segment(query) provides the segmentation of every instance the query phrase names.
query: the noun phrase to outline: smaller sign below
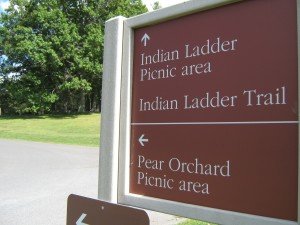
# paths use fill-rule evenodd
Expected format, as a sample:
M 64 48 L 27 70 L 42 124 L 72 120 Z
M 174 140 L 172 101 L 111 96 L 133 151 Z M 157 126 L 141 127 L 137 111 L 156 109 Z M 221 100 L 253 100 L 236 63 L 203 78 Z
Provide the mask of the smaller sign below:
M 72 194 L 68 197 L 67 214 L 67 225 L 130 225 L 149 225 L 149 218 L 146 212 L 142 210 L 116 204 L 106 202 L 98 200 Z

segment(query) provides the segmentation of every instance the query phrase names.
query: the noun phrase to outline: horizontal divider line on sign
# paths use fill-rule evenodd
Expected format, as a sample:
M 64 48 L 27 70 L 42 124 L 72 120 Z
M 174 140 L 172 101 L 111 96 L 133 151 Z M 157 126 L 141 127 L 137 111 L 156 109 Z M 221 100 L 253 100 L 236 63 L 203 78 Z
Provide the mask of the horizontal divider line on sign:
M 300 122 L 296 121 L 244 121 L 246 122 L 241 121 L 239 122 L 170 122 L 152 123 L 131 123 L 132 126 L 136 126 L 155 125 L 239 125 L 256 124 L 297 124 Z

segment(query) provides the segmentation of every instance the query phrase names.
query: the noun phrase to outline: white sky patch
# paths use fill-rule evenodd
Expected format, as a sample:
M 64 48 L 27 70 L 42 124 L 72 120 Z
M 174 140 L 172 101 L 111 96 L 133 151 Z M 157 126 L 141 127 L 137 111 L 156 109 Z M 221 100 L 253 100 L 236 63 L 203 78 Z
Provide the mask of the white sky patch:
M 9 1 L 0 0 L 0 11 L 3 11 L 9 7 Z
M 187 1 L 189 0 L 159 0 L 159 2 L 161 3 L 159 4 L 163 7 L 166 7 L 177 4 Z M 153 4 L 154 6 L 154 2 L 158 1 L 158 0 L 142 0 L 143 2 L 151 12 L 152 8 Z
M 159 0 L 160 3 L 162 7 L 165 7 L 177 4 L 188 1 L 189 0 Z

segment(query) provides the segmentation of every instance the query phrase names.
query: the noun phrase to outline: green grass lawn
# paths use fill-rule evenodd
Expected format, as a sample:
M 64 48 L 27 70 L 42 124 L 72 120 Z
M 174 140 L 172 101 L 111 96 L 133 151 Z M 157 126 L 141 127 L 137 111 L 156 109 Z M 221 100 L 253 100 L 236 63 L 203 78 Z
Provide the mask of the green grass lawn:
M 43 116 L 33 116 L 11 117 L 0 117 L 0 138 L 11 139 L 18 139 L 41 142 L 55 143 L 76 145 L 89 146 L 99 146 L 100 126 L 100 114 L 93 114 L 61 116 L 63 115 Z
M 189 220 L 185 221 L 177 225 L 217 225 L 215 224 L 204 222 L 193 220 Z

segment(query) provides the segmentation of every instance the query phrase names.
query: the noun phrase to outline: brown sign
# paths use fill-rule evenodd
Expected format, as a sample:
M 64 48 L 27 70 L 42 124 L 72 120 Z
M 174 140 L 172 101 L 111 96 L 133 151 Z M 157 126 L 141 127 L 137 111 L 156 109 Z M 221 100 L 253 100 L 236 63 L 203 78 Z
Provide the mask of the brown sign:
M 67 218 L 67 225 L 149 225 L 149 219 L 147 214 L 145 211 L 133 208 L 110 203 L 98 200 L 88 198 L 72 194 L 68 197 Z
M 298 102 L 297 25 L 296 0 L 250 0 L 225 6 L 134 30 L 134 52 L 132 94 L 130 192 L 136 194 L 225 210 L 293 221 L 297 221 L 298 165 Z

